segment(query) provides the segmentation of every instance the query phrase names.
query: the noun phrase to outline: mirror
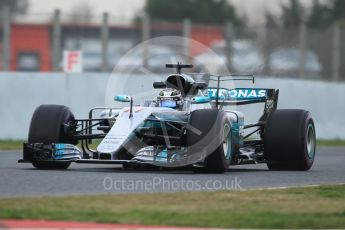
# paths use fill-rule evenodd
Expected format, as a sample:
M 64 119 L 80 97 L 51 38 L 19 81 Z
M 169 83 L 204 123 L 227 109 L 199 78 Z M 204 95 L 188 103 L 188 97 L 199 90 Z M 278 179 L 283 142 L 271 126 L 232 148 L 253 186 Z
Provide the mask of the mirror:
M 125 95 L 116 95 L 114 98 L 115 101 L 120 102 L 131 102 L 132 98 L 131 96 Z
M 212 100 L 208 97 L 202 96 L 198 97 L 193 97 L 192 99 L 192 103 L 195 104 L 199 104 L 210 103 L 211 101 Z

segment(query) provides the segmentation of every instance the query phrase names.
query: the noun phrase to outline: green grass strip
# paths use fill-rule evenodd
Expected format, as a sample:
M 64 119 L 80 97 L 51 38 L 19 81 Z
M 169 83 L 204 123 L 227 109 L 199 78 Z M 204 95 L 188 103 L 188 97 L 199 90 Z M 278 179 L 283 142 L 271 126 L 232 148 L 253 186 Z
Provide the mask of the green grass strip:
M 120 195 L 98 195 L 59 197 L 25 198 L 10 198 L 0 199 L 0 219 L 34 219 L 57 220 L 84 221 L 112 223 L 183 226 L 237 228 L 288 228 L 292 229 L 299 228 L 345 228 L 345 185 L 328 186 L 271 190 L 224 191 L 214 192 L 172 193 L 130 194 Z

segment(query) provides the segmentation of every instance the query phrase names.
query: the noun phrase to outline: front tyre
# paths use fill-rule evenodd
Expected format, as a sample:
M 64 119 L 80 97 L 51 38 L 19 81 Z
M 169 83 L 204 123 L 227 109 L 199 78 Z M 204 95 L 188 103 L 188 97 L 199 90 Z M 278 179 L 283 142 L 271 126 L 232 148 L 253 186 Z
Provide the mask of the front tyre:
M 62 143 L 77 144 L 77 142 L 71 139 L 68 134 L 67 125 L 75 120 L 74 116 L 68 107 L 60 105 L 40 105 L 35 111 L 32 118 L 29 131 L 28 142 L 31 143 L 42 143 L 46 144 L 55 143 Z M 36 160 L 32 162 L 33 166 L 39 169 L 66 169 L 70 166 L 71 162 L 62 162 L 56 161 L 52 162 L 44 161 L 36 161 Z
M 189 128 L 187 131 L 187 144 L 190 154 L 199 154 L 204 151 L 207 155 L 205 161 L 205 170 L 195 170 L 198 171 L 212 173 L 223 173 L 227 171 L 231 161 L 232 152 L 231 125 L 227 117 L 225 112 L 217 109 L 204 109 L 192 111 L 189 122 Z
M 310 169 L 314 163 L 316 147 L 316 135 L 314 122 L 309 112 L 302 110 L 279 110 L 272 112 L 267 121 L 265 128 L 264 138 L 265 156 L 268 162 L 267 165 L 270 170 L 298 170 L 305 171 Z

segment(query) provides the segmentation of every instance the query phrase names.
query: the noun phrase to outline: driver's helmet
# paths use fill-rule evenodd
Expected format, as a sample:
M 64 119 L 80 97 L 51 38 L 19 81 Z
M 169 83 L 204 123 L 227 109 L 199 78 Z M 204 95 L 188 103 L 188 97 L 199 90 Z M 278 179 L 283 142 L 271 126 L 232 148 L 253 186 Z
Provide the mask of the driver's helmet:
M 164 107 L 176 109 L 182 106 L 183 102 L 182 96 L 180 91 L 174 89 L 168 88 L 166 88 L 160 92 L 157 98 L 157 103 L 158 107 Z

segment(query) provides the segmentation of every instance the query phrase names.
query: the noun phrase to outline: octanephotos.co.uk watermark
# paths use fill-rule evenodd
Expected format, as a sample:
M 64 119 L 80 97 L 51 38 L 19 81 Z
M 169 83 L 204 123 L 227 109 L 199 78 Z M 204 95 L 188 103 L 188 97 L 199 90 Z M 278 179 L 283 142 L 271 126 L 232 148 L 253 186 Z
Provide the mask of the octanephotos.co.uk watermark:
M 109 176 L 103 179 L 103 186 L 106 191 L 127 192 L 162 192 L 193 191 L 205 191 L 228 190 L 242 190 L 242 180 L 237 177 L 229 178 L 224 180 L 214 179 L 203 180 L 195 179 L 185 179 L 187 178 L 174 179 L 163 177 L 155 176 L 151 178 L 145 179 L 137 179 L 113 178 Z

